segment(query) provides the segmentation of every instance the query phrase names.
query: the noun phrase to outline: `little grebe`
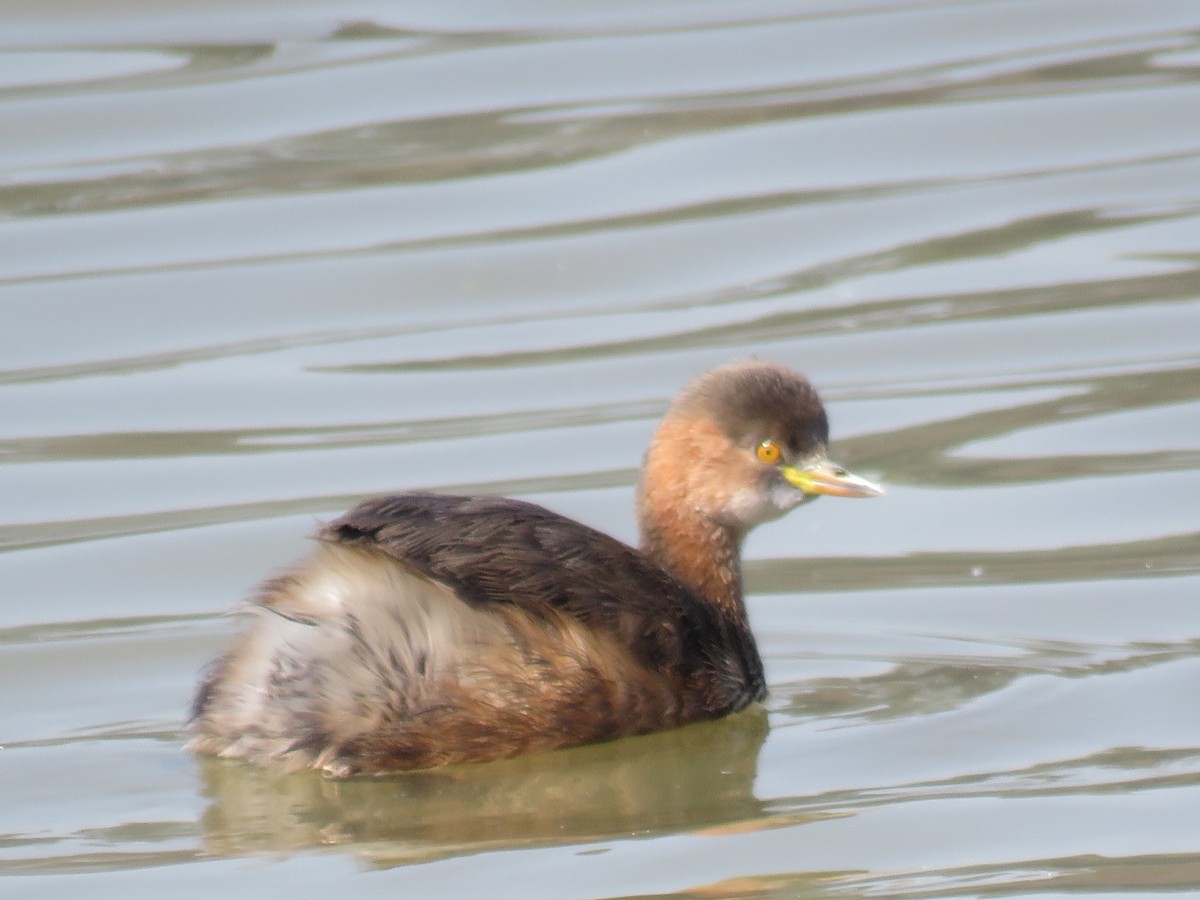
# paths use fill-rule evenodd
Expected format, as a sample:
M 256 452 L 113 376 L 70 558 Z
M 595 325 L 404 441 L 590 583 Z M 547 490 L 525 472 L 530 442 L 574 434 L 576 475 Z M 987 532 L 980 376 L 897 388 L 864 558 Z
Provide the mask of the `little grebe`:
M 536 505 L 505 498 L 406 494 L 367 500 L 319 531 L 316 553 L 289 572 L 267 581 L 251 605 L 254 620 L 204 678 L 194 701 L 192 750 L 344 775 L 482 761 L 671 728 L 739 711 L 766 694 L 762 662 L 748 625 L 742 592 L 740 545 L 748 530 L 820 494 L 863 498 L 880 494 L 880 488 L 828 462 L 828 419 L 816 392 L 801 375 L 775 364 L 748 361 L 716 369 L 690 383 L 659 425 L 645 459 L 637 501 L 642 551 Z

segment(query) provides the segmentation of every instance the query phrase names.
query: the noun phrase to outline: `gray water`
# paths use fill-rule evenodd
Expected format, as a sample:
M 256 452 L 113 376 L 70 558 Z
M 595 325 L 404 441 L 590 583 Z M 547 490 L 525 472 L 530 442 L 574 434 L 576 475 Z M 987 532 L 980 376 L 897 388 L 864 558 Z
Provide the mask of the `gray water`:
M 1200 29 L 1195 0 L 979 2 L 436 2 L 8 0 L 0 14 L 0 860 L 3 893 L 23 897 L 800 897 L 1134 896 L 1200 890 Z M 226 612 L 262 578 L 301 554 L 314 525 L 368 494 L 413 488 L 521 495 L 630 540 L 635 472 L 653 423 L 682 383 L 711 366 L 753 355 L 805 369 L 829 405 L 838 459 L 889 486 L 881 501 L 822 501 L 761 529 L 747 542 L 749 605 L 772 685 L 765 707 L 698 728 L 493 765 L 346 783 L 194 759 L 183 751 L 185 710 L 198 673 L 235 629 Z

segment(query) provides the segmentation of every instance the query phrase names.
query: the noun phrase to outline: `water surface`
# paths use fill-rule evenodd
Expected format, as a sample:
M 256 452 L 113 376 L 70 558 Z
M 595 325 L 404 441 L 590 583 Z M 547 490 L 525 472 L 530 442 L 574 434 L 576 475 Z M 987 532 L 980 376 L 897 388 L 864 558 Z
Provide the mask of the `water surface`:
M 0 65 L 0 574 L 8 601 L 0 605 L 0 868 L 23 897 L 297 896 L 680 897 L 1127 895 L 1200 890 L 1200 181 L 1200 11 L 1193 2 L 940 2 L 374 3 L 103 0 L 46 4 L 7 4 Z M 299 556 L 314 525 L 368 494 L 413 488 L 521 495 L 632 541 L 633 480 L 648 434 L 676 389 L 706 367 L 753 355 L 805 369 L 825 395 L 839 459 L 887 483 L 888 497 L 865 504 L 826 500 L 757 531 L 747 544 L 749 604 L 772 686 L 765 708 L 679 732 L 480 767 L 344 783 L 192 758 L 183 752 L 185 711 L 198 672 L 234 632 L 226 612 L 261 578 Z

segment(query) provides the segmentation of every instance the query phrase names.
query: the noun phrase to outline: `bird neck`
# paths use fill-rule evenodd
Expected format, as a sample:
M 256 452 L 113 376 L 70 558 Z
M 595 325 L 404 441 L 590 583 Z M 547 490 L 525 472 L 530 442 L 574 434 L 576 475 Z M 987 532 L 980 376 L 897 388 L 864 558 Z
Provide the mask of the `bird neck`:
M 654 510 L 644 509 L 640 524 L 641 546 L 644 553 L 672 574 L 738 622 L 746 622 L 746 612 L 743 594 L 740 554 L 741 534 L 726 526 L 716 524 L 700 515 L 691 514 L 686 510 L 670 510 L 668 515 L 656 515 Z
M 740 552 L 744 530 L 730 524 L 721 513 L 725 505 L 721 475 L 727 462 L 720 456 L 720 448 L 727 443 L 713 421 L 670 414 L 658 427 L 645 458 L 638 493 L 638 515 L 642 551 L 733 618 L 744 624 L 746 616 L 742 592 Z

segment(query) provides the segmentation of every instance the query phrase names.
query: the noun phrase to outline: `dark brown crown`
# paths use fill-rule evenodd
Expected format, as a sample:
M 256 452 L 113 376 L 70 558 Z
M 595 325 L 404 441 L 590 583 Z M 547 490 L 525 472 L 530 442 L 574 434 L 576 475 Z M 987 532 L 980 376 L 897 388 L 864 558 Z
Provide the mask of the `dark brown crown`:
M 773 363 L 749 361 L 723 366 L 697 378 L 684 391 L 673 408 L 678 412 L 708 414 L 735 444 L 748 447 L 767 438 L 782 442 L 791 455 L 802 456 L 827 445 L 829 427 L 825 409 L 816 391 L 804 376 L 790 369 Z

